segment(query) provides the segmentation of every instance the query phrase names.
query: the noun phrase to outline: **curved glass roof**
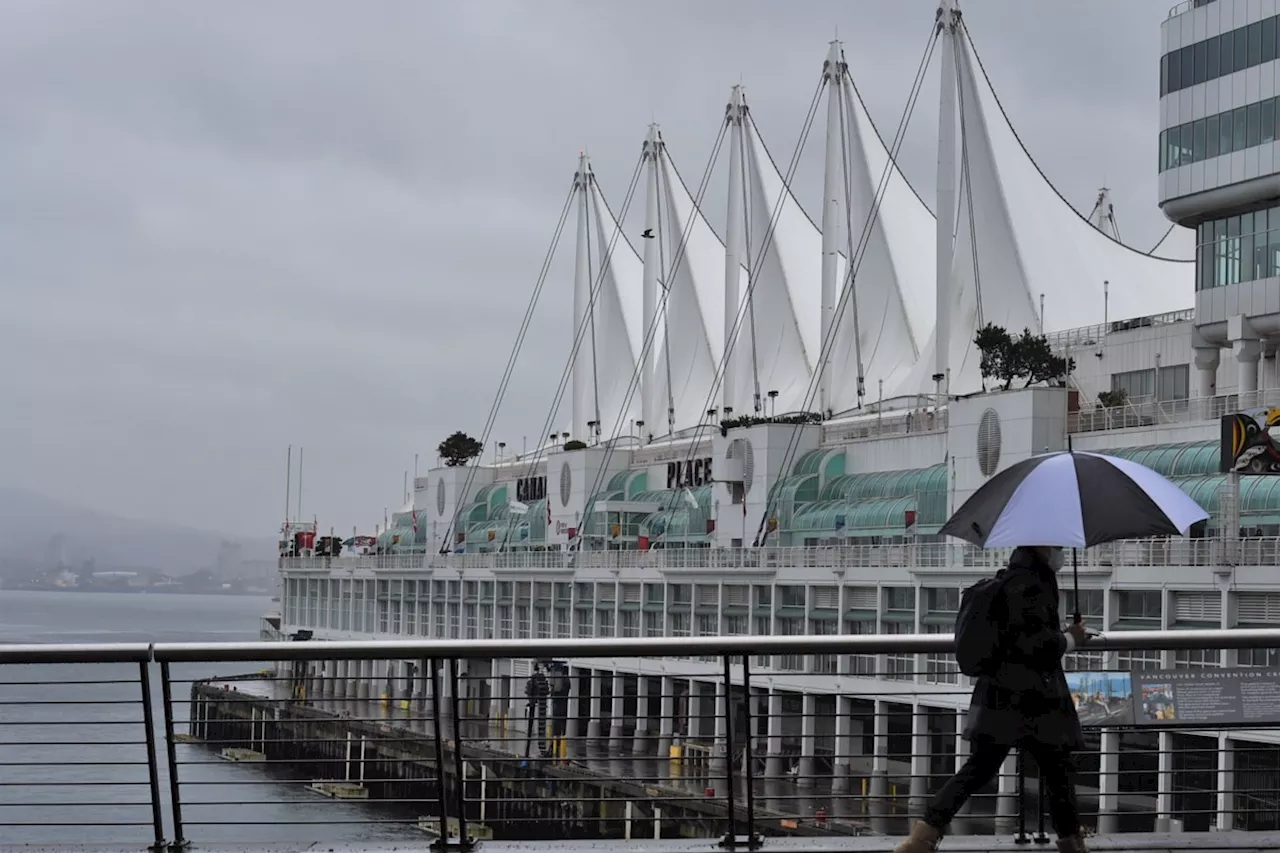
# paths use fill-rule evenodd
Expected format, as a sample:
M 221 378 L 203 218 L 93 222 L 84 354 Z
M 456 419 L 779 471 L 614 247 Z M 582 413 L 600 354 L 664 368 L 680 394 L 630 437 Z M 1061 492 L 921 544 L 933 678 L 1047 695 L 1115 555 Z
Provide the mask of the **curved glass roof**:
M 947 468 L 944 463 L 926 468 L 846 475 L 829 480 L 823 488 L 819 499 L 823 501 L 844 500 L 854 501 L 870 499 L 914 496 L 922 493 L 937 492 L 946 495 L 948 483 Z
M 899 497 L 856 501 L 838 500 L 821 502 L 808 505 L 797 511 L 791 527 L 792 532 L 845 530 L 851 534 L 866 536 L 875 535 L 900 536 L 906 534 L 906 512 L 916 508 L 915 497 Z
M 1167 477 L 1217 474 L 1219 466 L 1220 446 L 1219 441 L 1209 441 L 1109 449 L 1099 451 L 1105 454 L 1130 460 L 1146 466 Z

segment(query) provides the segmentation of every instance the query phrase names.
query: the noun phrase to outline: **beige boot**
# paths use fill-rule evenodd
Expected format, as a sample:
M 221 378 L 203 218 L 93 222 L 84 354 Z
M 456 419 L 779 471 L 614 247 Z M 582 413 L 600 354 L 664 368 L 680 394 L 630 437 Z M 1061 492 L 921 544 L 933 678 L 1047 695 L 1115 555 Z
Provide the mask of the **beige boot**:
M 932 853 L 937 850 L 943 834 L 937 829 L 922 821 L 917 821 L 912 827 L 910 835 L 894 848 L 894 853 Z M 1066 849 L 1072 852 L 1072 847 Z
M 1088 853 L 1088 849 L 1085 844 L 1082 834 L 1077 834 L 1066 838 L 1061 838 L 1057 841 L 1057 845 L 1059 853 Z

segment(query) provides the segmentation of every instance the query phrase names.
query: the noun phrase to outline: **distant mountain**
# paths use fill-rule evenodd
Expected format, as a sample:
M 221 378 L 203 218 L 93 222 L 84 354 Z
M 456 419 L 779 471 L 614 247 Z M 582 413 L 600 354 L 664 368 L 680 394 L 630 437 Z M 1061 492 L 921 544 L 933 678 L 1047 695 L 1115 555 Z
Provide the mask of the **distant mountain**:
M 151 568 L 173 573 L 187 572 L 216 565 L 225 542 L 240 545 L 239 554 L 242 560 L 275 559 L 276 543 L 270 538 L 246 538 L 164 523 L 118 517 L 30 492 L 0 485 L 0 557 L 43 562 L 59 551 L 72 566 L 92 557 L 97 568 Z

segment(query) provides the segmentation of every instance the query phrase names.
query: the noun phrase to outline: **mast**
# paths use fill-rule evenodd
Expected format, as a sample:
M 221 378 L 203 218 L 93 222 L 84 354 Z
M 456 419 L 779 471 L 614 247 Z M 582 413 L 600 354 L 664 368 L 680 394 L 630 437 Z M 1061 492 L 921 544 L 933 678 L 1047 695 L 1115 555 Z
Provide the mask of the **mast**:
M 574 335 L 583 335 L 591 298 L 591 287 L 589 263 L 589 248 L 588 201 L 590 178 L 590 166 L 586 153 L 581 151 L 575 181 L 575 191 L 577 195 L 578 209 L 573 304 Z M 587 396 L 588 383 L 591 377 L 593 365 L 587 363 L 586 353 L 591 352 L 588 342 L 582 340 L 573 359 L 571 412 L 572 422 L 570 430 L 572 436 L 586 438 L 586 422 L 594 418 L 593 408 L 589 407 Z
M 819 410 L 824 414 L 833 408 L 832 379 L 830 368 L 831 354 L 838 290 L 838 263 L 841 240 L 843 193 L 843 156 L 841 130 L 841 104 L 843 79 L 840 41 L 832 40 L 824 67 L 823 78 L 828 97 L 825 149 L 823 203 L 821 228 L 822 232 L 820 355 L 822 359 L 817 366 L 819 373 Z
M 950 320 L 953 284 L 952 279 L 956 208 L 956 161 L 957 157 L 956 128 L 957 92 L 955 42 L 960 13 L 953 0 L 941 0 L 937 14 L 937 24 L 942 48 L 937 177 L 936 283 L 935 370 L 933 377 L 939 404 L 943 402 L 948 391 L 946 381 L 950 365 Z
M 646 186 L 646 209 L 643 260 L 643 326 L 646 336 L 656 343 L 655 327 L 659 281 L 665 271 L 661 270 L 659 203 L 660 157 L 661 140 L 658 125 L 650 124 L 648 136 L 644 144 L 644 157 L 647 163 Z M 645 428 L 652 432 L 656 426 L 657 374 L 654 364 L 656 347 L 652 343 L 643 350 L 641 385 L 641 410 L 643 423 L 641 442 Z
M 722 365 L 722 413 L 728 418 L 736 408 L 737 383 L 733 352 L 736 326 L 740 305 L 739 287 L 744 250 L 745 226 L 743 163 L 744 124 L 745 108 L 743 104 L 741 84 L 732 88 L 725 118 L 729 125 L 729 146 L 730 150 L 725 261 L 724 326 L 725 338 Z
M 286 490 L 286 509 L 284 517 L 286 527 L 289 521 L 289 514 L 291 499 L 292 452 L 292 446 L 288 446 L 287 459 Z
M 298 486 L 297 500 L 295 509 L 297 522 L 301 523 L 302 495 L 303 477 L 304 447 L 300 447 L 299 453 Z

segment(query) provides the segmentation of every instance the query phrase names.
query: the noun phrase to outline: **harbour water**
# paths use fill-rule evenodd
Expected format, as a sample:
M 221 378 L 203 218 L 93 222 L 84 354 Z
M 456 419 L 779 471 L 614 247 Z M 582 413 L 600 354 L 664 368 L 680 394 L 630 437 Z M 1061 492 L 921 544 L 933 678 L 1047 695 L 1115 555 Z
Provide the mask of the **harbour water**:
M 67 665 L 0 666 L 0 836 L 5 844 L 118 844 L 143 847 L 153 838 L 137 666 Z M 399 816 L 374 805 L 329 800 L 306 791 L 304 780 L 271 768 L 222 761 L 206 746 L 179 744 L 178 754 L 186 838 L 195 842 L 269 842 L 424 839 Z M 243 597 L 0 591 L 0 643 L 180 642 L 257 640 L 260 617 L 272 606 L 266 598 Z M 243 664 L 175 666 L 174 680 L 235 674 L 255 667 Z M 163 720 L 158 671 L 153 668 L 153 705 L 160 753 L 163 760 Z M 174 685 L 176 720 L 186 721 L 187 682 Z M 168 775 L 161 760 L 166 839 L 173 840 L 168 799 Z M 101 704 L 61 704 L 87 699 Z

